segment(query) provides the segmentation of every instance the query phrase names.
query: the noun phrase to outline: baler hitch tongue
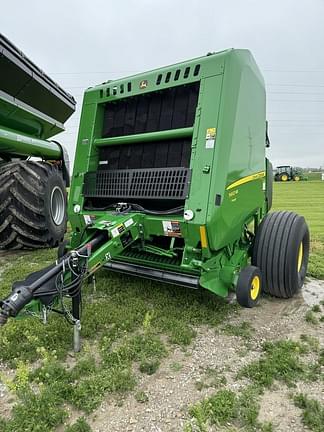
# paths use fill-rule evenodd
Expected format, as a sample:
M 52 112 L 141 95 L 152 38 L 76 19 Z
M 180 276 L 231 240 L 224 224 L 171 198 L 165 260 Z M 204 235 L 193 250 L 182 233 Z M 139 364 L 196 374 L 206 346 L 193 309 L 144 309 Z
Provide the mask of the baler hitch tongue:
M 42 308 L 47 308 L 52 306 L 55 299 L 62 298 L 66 295 L 72 299 L 72 315 L 67 311 L 61 301 L 62 311 L 56 311 L 66 316 L 72 324 L 79 324 L 80 291 L 82 282 L 87 273 L 88 260 L 90 257 L 92 249 L 101 245 L 105 235 L 102 232 L 91 240 L 85 245 L 65 255 L 62 259 L 39 271 L 34 272 L 28 275 L 24 281 L 20 281 L 14 282 L 11 293 L 4 299 L 0 301 L 0 326 L 4 326 L 10 317 L 15 317 L 28 305 L 34 300 L 38 301 Z

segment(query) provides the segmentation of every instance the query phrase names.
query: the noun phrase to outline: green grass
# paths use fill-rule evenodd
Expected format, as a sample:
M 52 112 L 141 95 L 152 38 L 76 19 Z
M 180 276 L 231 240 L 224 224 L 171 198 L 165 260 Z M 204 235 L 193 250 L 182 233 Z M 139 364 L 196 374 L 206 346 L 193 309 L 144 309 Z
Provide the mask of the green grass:
M 91 432 L 92 430 L 89 425 L 83 417 L 81 417 L 72 425 L 67 427 L 64 432 Z
M 324 357 L 324 350 L 320 350 L 319 340 L 309 335 L 301 335 L 300 341 L 284 340 L 280 340 L 273 342 L 265 342 L 263 345 L 263 352 L 260 358 L 243 367 L 238 374 L 238 378 L 247 378 L 256 386 L 261 390 L 265 388 L 269 388 L 273 385 L 275 381 L 280 381 L 289 386 L 293 386 L 299 381 L 317 381 L 323 380 L 324 376 L 322 369 Z M 317 357 L 314 362 L 308 362 L 304 361 L 303 357 L 310 352 L 314 353 Z
M 307 181 L 298 183 L 292 182 L 285 183 L 277 182 L 274 183 L 274 200 L 272 210 L 289 210 L 294 211 L 304 216 L 310 228 L 311 240 L 311 249 L 308 272 L 312 276 L 317 278 L 324 279 L 324 181 Z
M 67 419 L 66 403 L 88 414 L 96 409 L 109 392 L 119 399 L 126 392 L 136 391 L 137 376 L 141 374 L 155 374 L 162 359 L 168 355 L 173 346 L 178 345 L 185 347 L 190 344 L 195 335 L 194 327 L 201 325 L 219 326 L 231 313 L 235 313 L 238 308 L 206 291 L 186 290 L 182 288 L 124 276 L 119 276 L 102 270 L 97 273 L 97 289 L 94 295 L 91 286 L 84 285 L 84 303 L 82 321 L 83 351 L 76 357 L 76 364 L 71 370 L 65 362 L 72 343 L 72 327 L 61 317 L 51 313 L 46 327 L 36 318 L 10 321 L 0 332 L 0 360 L 17 369 L 17 377 L 9 385 L 16 394 L 17 402 L 9 420 L 0 419 L 0 430 L 4 432 L 33 431 L 50 432 Z M 12 261 L 9 255 L 1 279 L 0 298 L 10 292 L 12 282 L 18 279 L 23 280 L 28 273 L 42 268 L 55 260 L 55 250 L 19 253 Z M 76 431 L 87 430 L 81 421 L 71 427 Z M 40 365 L 32 372 L 28 373 L 36 360 Z M 137 392 L 137 400 L 145 398 Z
M 294 397 L 294 402 L 296 406 L 303 410 L 302 418 L 303 422 L 311 431 L 318 432 L 324 432 L 324 407 L 317 401 L 313 399 L 308 398 L 305 394 L 299 394 Z
M 248 378 L 256 385 L 262 388 L 271 386 L 274 382 L 276 380 L 282 381 L 289 385 L 291 385 L 297 380 L 304 378 L 305 374 L 305 366 L 300 359 L 300 354 L 306 352 L 305 346 L 297 342 L 286 340 L 282 340 L 274 342 L 266 342 L 263 346 L 263 354 L 259 360 L 254 361 L 246 366 L 243 367 L 238 376 L 240 378 L 244 377 Z
M 254 386 L 248 386 L 237 394 L 230 390 L 220 390 L 213 395 L 190 407 L 189 412 L 191 419 L 184 428 L 184 432 L 206 432 L 212 429 L 210 427 L 215 425 L 217 429 L 226 426 L 226 430 L 230 430 L 229 426 L 235 427 L 245 431 L 272 431 L 271 424 L 261 424 L 257 419 L 260 407 L 258 401 L 260 393 L 258 388 Z

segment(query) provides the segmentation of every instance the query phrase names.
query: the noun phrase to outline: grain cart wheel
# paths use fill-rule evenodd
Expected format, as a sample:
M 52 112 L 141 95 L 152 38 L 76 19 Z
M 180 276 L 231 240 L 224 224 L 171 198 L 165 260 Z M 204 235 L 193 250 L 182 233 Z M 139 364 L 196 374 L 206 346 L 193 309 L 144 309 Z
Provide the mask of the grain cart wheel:
M 238 302 L 241 306 L 251 308 L 257 305 L 261 292 L 261 272 L 257 267 L 253 266 L 247 266 L 241 270 L 237 283 L 236 290 L 236 296 Z
M 288 181 L 289 177 L 287 173 L 282 173 L 280 176 L 280 181 L 284 182 Z
M 281 298 L 291 298 L 302 286 L 306 275 L 309 252 L 309 231 L 304 218 L 293 212 L 282 211 L 267 214 L 262 221 L 257 230 L 253 249 L 252 264 L 257 266 L 261 269 L 263 280 L 263 291 L 272 295 Z
M 8 162 L 0 168 L 0 249 L 18 249 L 25 248 L 32 249 L 57 246 L 63 239 L 66 229 L 66 193 L 63 179 L 58 168 L 48 163 L 29 161 Z

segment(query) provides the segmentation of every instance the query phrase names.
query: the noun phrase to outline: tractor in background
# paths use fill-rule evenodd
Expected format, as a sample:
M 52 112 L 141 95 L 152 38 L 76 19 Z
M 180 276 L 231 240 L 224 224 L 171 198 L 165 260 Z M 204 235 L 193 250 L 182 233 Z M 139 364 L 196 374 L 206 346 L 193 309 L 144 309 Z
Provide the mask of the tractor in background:
M 274 180 L 277 181 L 285 182 L 290 181 L 296 181 L 307 180 L 307 179 L 303 174 L 302 170 L 300 168 L 289 166 L 278 166 L 275 171 L 274 176 Z

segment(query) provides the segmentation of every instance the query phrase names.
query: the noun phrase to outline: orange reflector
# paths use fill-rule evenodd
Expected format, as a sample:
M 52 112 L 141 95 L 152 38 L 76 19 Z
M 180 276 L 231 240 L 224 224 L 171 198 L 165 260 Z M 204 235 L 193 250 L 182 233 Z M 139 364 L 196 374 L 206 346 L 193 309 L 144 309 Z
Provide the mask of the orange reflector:
M 208 248 L 207 236 L 206 231 L 206 227 L 204 226 L 200 226 L 200 234 L 201 244 L 202 248 Z

